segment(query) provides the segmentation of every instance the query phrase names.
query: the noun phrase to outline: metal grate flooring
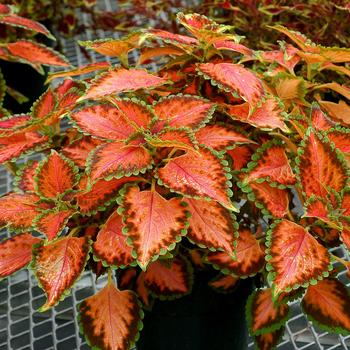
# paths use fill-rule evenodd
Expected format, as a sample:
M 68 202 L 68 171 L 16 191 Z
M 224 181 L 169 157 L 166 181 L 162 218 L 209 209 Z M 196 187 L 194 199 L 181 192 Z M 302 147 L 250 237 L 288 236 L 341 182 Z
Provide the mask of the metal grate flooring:
M 76 318 L 76 306 L 85 298 L 92 295 L 105 285 L 106 277 L 102 275 L 96 283 L 95 276 L 90 272 L 85 272 L 73 289 L 71 295 L 53 309 L 43 313 L 35 311 L 46 301 L 42 290 L 38 287 L 33 274 L 25 269 L 18 272 L 7 279 L 0 281 L 0 350 L 74 350 L 78 349 L 86 350 L 90 348 L 79 334 L 79 328 Z M 279 350 L 300 350 L 304 349 L 313 350 L 342 350 L 350 349 L 350 336 L 345 337 L 329 334 L 314 327 L 301 312 L 298 301 L 291 303 L 293 316 L 287 323 L 286 330 L 283 340 L 278 347 Z M 62 40 L 65 53 L 73 65 L 78 66 L 88 63 L 86 58 L 80 50 L 77 44 L 77 40 L 91 40 L 99 38 L 118 37 L 115 33 L 103 31 L 87 31 L 74 39 Z M 0 194 L 10 191 L 12 187 L 12 179 L 3 168 L 0 168 Z M 99 0 L 99 9 L 108 11 L 117 10 L 117 1 Z M 332 252 L 342 257 L 349 258 L 349 253 L 342 248 L 337 248 Z M 93 61 L 102 61 L 106 58 L 90 52 Z M 350 284 L 345 272 L 339 278 L 345 283 Z M 89 16 L 83 13 L 81 17 L 85 24 L 89 23 Z M 10 235 L 4 230 L 0 235 L 0 241 Z M 247 349 L 253 349 L 254 345 L 251 341 Z

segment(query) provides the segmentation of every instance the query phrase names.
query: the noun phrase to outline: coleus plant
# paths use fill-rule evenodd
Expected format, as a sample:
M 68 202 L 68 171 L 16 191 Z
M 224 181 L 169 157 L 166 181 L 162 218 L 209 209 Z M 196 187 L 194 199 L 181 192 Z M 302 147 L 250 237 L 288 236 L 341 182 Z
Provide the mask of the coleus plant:
M 41 74 L 45 73 L 43 66 L 49 66 L 68 67 L 69 63 L 61 54 L 45 45 L 27 38 L 18 38 L 17 30 L 22 30 L 32 35 L 41 34 L 54 41 L 55 39 L 47 28 L 40 23 L 31 19 L 17 15 L 18 9 L 13 5 L 0 4 L 0 60 L 26 64 L 31 66 Z M 8 94 L 20 103 L 24 102 L 28 99 L 19 91 L 10 86 L 7 86 L 3 75 L 0 70 L 0 104 L 2 106 L 5 95 Z M 9 116 L 9 113 L 2 107 L 0 111 L 1 118 Z M 4 33 L 2 29 L 5 29 Z
M 332 253 L 331 247 L 343 245 L 350 250 L 349 130 L 350 120 L 350 90 L 346 83 L 349 75 L 350 50 L 319 46 L 299 33 L 278 25 L 274 29 L 289 37 L 289 43 L 281 42 L 279 50 L 255 51 L 243 45 L 232 29 L 200 15 L 178 13 L 178 21 L 189 31 L 188 36 L 157 29 L 142 30 L 122 38 L 81 43 L 86 47 L 99 53 L 120 58 L 121 66 L 100 62 L 49 75 L 49 80 L 65 78 L 61 83 L 48 89 L 33 106 L 29 115 L 13 116 L 1 122 L 0 161 L 15 173 L 14 191 L 0 198 L 0 223 L 16 234 L 0 244 L 0 276 L 5 277 L 29 264 L 48 298 L 41 310 L 55 306 L 67 294 L 86 267 L 93 268 L 97 275 L 108 271 L 108 284 L 95 295 L 83 301 L 79 307 L 81 327 L 90 345 L 100 349 L 129 349 L 139 337 L 143 309 L 152 309 L 152 300 L 179 297 L 190 293 L 196 269 L 218 269 L 218 276 L 208 284 L 218 291 L 229 292 L 238 285 L 240 279 L 255 276 L 258 288 L 249 298 L 246 311 L 250 331 L 259 349 L 271 349 L 278 343 L 290 314 L 288 302 L 300 297 L 304 313 L 323 329 L 342 334 L 350 333 L 350 297 L 347 287 L 338 279 L 338 273 L 349 268 L 349 262 Z M 42 159 L 19 166 L 15 160 L 33 152 L 40 152 Z M 130 64 L 128 52 L 139 49 L 139 62 Z M 157 62 L 158 71 L 144 69 L 151 62 Z M 61 119 L 68 120 L 70 127 L 61 131 Z M 118 286 L 113 283 L 112 272 L 118 269 Z M 69 77 L 87 74 L 85 79 L 75 80 Z M 338 73 L 340 83 L 328 79 Z

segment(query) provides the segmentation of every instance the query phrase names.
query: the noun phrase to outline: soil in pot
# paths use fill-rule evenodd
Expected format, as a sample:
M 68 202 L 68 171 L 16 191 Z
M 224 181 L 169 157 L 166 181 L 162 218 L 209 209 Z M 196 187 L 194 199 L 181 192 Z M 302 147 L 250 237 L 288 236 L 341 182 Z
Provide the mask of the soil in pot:
M 252 290 L 252 280 L 240 280 L 235 290 L 228 294 L 218 293 L 208 286 L 208 282 L 214 276 L 205 272 L 198 272 L 195 277 L 192 293 L 179 299 L 166 301 L 156 300 L 151 312 L 145 311 L 144 326 L 137 344 L 137 350 L 247 350 L 248 334 L 245 318 L 245 305 L 248 297 Z

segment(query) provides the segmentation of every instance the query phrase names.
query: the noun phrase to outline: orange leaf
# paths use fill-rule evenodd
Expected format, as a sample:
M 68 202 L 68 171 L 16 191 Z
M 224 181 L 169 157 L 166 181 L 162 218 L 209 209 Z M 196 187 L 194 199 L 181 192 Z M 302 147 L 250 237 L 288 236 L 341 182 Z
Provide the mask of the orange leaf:
M 214 43 L 214 47 L 219 50 L 227 50 L 237 52 L 248 57 L 252 57 L 253 55 L 253 50 L 252 50 L 245 46 L 241 44 L 238 44 L 233 41 L 223 40 L 219 40 Z
M 237 92 L 242 97 L 251 105 L 255 105 L 261 100 L 264 93 L 261 81 L 249 70 L 238 64 L 224 63 L 203 63 L 198 65 L 199 72 L 203 74 L 206 79 L 211 79 L 212 83 L 217 84 L 226 91 Z
M 89 249 L 89 240 L 85 237 L 80 238 L 72 237 L 65 237 L 37 247 L 34 251 L 33 269 L 39 282 L 47 296 L 47 301 L 39 310 L 44 311 L 57 304 L 64 297 L 66 292 L 72 287 L 74 283 L 83 271 L 88 257 Z
M 53 50 L 41 44 L 36 43 L 31 41 L 23 40 L 19 40 L 15 42 L 7 44 L 6 46 L 11 55 L 17 58 L 25 60 L 34 65 L 47 65 L 67 67 L 69 63 L 64 56 Z
M 7 226 L 16 229 L 28 229 L 32 227 L 32 222 L 35 217 L 39 214 L 36 203 L 40 199 L 37 195 L 28 193 L 20 194 L 11 193 L 0 198 L 0 226 Z
M 237 239 L 237 243 L 235 251 L 235 258 L 231 255 L 225 252 L 219 252 L 209 253 L 207 257 L 208 262 L 212 264 L 217 268 L 221 269 L 225 273 L 232 273 L 238 276 L 248 276 L 256 274 L 264 267 L 265 263 L 264 254 L 258 242 L 252 233 L 247 229 L 241 229 L 239 232 L 239 236 Z
M 114 68 L 105 73 L 102 74 L 93 80 L 90 87 L 83 97 L 85 99 L 92 98 L 92 99 L 123 92 L 139 90 L 140 89 L 150 89 L 164 84 L 168 81 L 164 79 L 148 73 L 147 71 L 140 69 L 132 69 L 128 70 L 121 68 Z
M 337 103 L 326 101 L 318 101 L 322 108 L 324 108 L 328 113 L 335 121 L 345 125 L 348 126 L 350 125 L 350 106 L 346 103 L 341 100 Z
M 52 112 L 54 111 L 56 103 L 56 97 L 52 90 L 48 89 L 45 93 L 41 95 L 39 99 L 34 103 L 31 112 L 33 118 L 38 119 L 42 119 Z
M 311 117 L 313 127 L 317 130 L 324 130 L 322 131 L 328 130 L 333 127 L 336 124 L 328 118 L 317 104 L 313 104 L 312 106 Z
M 50 155 L 40 163 L 36 171 L 36 179 L 35 188 L 38 194 L 46 198 L 53 199 L 63 195 L 72 190 L 76 183 L 77 179 L 76 175 L 78 171 L 73 164 L 55 151 L 52 151 Z
M 147 149 L 141 146 L 128 146 L 121 142 L 106 143 L 97 147 L 95 151 L 91 155 L 87 170 L 93 182 L 99 179 L 104 178 L 108 180 L 114 177 L 131 176 L 129 175 L 142 173 L 152 166 L 152 159 L 150 154 Z
M 65 227 L 68 220 L 75 211 L 71 209 L 63 210 L 58 210 L 54 209 L 50 210 L 44 212 L 34 219 L 34 223 L 36 230 L 46 235 L 49 241 L 54 239 Z
M 266 144 L 256 152 L 256 156 L 260 158 L 256 163 L 252 163 L 248 165 L 250 171 L 245 181 L 251 182 L 257 179 L 266 179 L 270 181 L 285 185 L 291 185 L 295 183 L 295 175 L 294 175 L 284 148 L 283 146 L 272 144 Z
M 271 288 L 266 288 L 268 289 L 259 290 L 252 293 L 248 300 L 246 308 L 247 316 L 250 330 L 253 335 L 260 335 L 266 333 L 272 332 L 282 327 L 288 318 L 289 314 L 289 308 L 287 304 L 282 303 L 278 304 L 273 302 L 273 297 L 272 293 Z
M 188 152 L 187 154 L 171 159 L 166 166 L 158 170 L 158 174 L 159 178 L 166 186 L 175 191 L 190 197 L 197 197 L 204 198 L 209 197 L 219 202 L 226 207 L 231 210 L 235 209 L 228 196 L 228 187 L 226 175 L 219 159 L 208 150 L 202 149 L 199 154 L 194 152 Z
M 188 229 L 187 237 L 198 245 L 202 245 L 214 249 L 221 249 L 231 254 L 233 254 L 236 229 L 234 220 L 229 211 L 216 202 L 212 201 L 189 199 L 185 199 L 184 201 L 188 206 L 187 208 L 191 214 L 189 221 L 190 225 Z
M 22 233 L 5 240 L 0 243 L 0 278 L 6 277 L 19 270 L 30 262 L 32 258 L 32 249 L 33 245 L 39 243 L 41 239 L 33 237 L 30 233 Z
M 0 164 L 17 158 L 24 155 L 26 153 L 34 150 L 40 146 L 44 147 L 45 143 L 49 140 L 47 136 L 42 136 L 37 133 L 32 132 L 20 133 L 7 137 L 0 137 Z
M 199 147 L 196 144 L 195 139 L 193 135 L 190 130 L 184 128 L 180 129 L 167 128 L 157 134 L 149 137 L 150 138 L 146 137 L 147 143 L 155 147 L 174 147 L 178 149 L 187 150 L 194 150 Z
M 141 268 L 145 269 L 151 261 L 167 251 L 173 249 L 180 236 L 185 233 L 186 223 L 186 209 L 181 205 L 181 201 L 177 198 L 167 200 L 156 192 L 148 191 L 140 191 L 138 187 L 128 187 L 126 191 L 122 205 L 123 209 L 123 216 L 127 232 L 126 235 L 132 239 L 132 245 L 137 255 L 138 262 Z
M 34 184 L 35 186 L 35 181 L 34 177 L 39 163 L 39 161 L 33 161 L 28 163 L 18 172 L 17 172 L 14 185 L 15 188 L 20 190 L 24 192 L 33 192 L 35 191 Z
M 250 113 L 248 102 L 240 105 L 223 105 L 226 109 L 226 113 L 233 119 L 245 123 L 249 124 L 262 129 L 273 129 L 278 128 L 284 132 L 288 132 L 288 129 L 283 120 L 281 115 L 282 111 L 275 99 L 271 98 L 268 98 L 257 107 Z
M 350 297 L 348 289 L 344 284 L 337 280 L 332 278 L 328 278 L 318 282 L 317 286 L 309 286 L 305 295 L 302 301 L 302 306 L 303 310 L 311 320 L 315 322 L 324 329 L 328 331 L 334 332 L 346 335 L 350 332 Z
M 253 153 L 253 150 L 248 146 L 243 145 L 245 146 L 240 146 L 236 147 L 232 150 L 228 150 L 227 153 L 231 157 L 233 162 L 232 167 L 233 170 L 240 170 L 245 167 L 247 166 L 247 164 L 250 160 Z
M 209 125 L 203 128 L 202 128 L 196 132 L 195 136 L 197 140 L 200 144 L 213 149 L 217 151 L 222 151 L 228 148 L 232 148 L 239 143 L 254 143 L 244 135 L 236 131 L 233 127 L 217 125 Z
M 277 345 L 284 334 L 285 333 L 285 329 L 286 328 L 282 327 L 280 329 L 273 332 L 263 334 L 255 336 L 254 337 L 254 342 L 256 343 L 259 350 L 270 350 L 275 349 L 276 345 Z
M 205 124 L 211 117 L 214 111 L 215 105 L 207 100 L 194 96 L 188 96 L 174 95 L 161 100 L 154 105 L 154 110 L 156 115 L 160 121 L 157 122 L 153 128 L 160 130 L 165 126 L 176 127 L 188 127 L 194 129 L 196 129 Z
M 296 286 L 307 284 L 311 282 L 316 282 L 319 277 L 328 274 L 330 259 L 327 249 L 322 246 L 316 239 L 301 226 L 293 222 L 286 220 L 282 220 L 277 223 L 268 234 L 268 238 L 267 245 L 270 250 L 269 263 L 273 269 L 274 282 L 274 294 L 277 295 L 283 291 L 287 291 Z
M 123 226 L 122 217 L 115 211 L 108 219 L 99 232 L 96 241 L 93 246 L 94 255 L 105 264 L 111 266 L 124 267 L 131 264 L 134 260 L 131 254 L 132 248 L 127 245 L 126 241 L 126 237 L 122 234 L 122 230 Z
M 298 162 L 299 175 L 301 184 L 307 198 L 313 194 L 317 196 L 325 198 L 329 190 L 329 188 L 339 192 L 344 188 L 348 180 L 346 168 L 342 162 L 338 157 L 337 153 L 331 148 L 330 144 L 320 139 L 320 137 L 313 131 L 309 129 L 305 136 L 301 149 L 302 153 L 299 157 Z
M 165 46 L 167 47 L 162 47 L 146 48 L 142 51 L 138 61 L 138 65 L 142 65 L 143 64 L 152 62 L 152 61 L 155 57 L 164 56 L 178 56 L 182 55 L 186 52 L 182 50 L 181 49 L 169 46 Z
M 187 36 L 172 33 L 164 30 L 158 29 L 151 29 L 146 32 L 157 38 L 162 40 L 167 43 L 175 43 L 187 45 L 193 45 L 198 44 L 198 40 L 194 38 Z
M 79 188 L 81 192 L 75 195 L 76 200 L 82 214 L 86 215 L 90 215 L 96 212 L 96 211 L 104 209 L 104 206 L 108 205 L 112 200 L 116 198 L 118 194 L 121 187 L 126 183 L 136 181 L 140 178 L 131 176 L 118 179 L 112 179 L 108 181 L 104 180 L 99 180 L 93 184 L 91 188 L 88 189 L 88 182 L 86 177 L 81 177 L 79 184 Z
M 225 293 L 227 293 L 231 291 L 236 287 L 237 283 L 239 280 L 239 278 L 231 276 L 232 275 L 222 275 L 220 274 L 208 283 L 213 288 L 218 292 Z
M 88 342 L 91 347 L 97 349 L 125 350 L 132 348 L 138 335 L 141 311 L 136 295 L 132 292 L 127 290 L 123 291 L 118 290 L 113 283 L 108 283 L 103 289 L 96 294 L 84 300 L 79 306 L 80 312 L 80 321 L 81 327 Z
M 193 282 L 192 269 L 188 261 L 178 256 L 173 260 L 171 262 L 160 260 L 151 263 L 144 274 L 144 282 L 146 287 L 156 296 L 162 299 L 180 297 L 190 292 Z
M 151 295 L 149 289 L 146 287 L 144 277 L 145 279 L 145 272 L 142 271 L 139 275 L 136 281 L 135 290 L 135 291 L 141 300 L 145 308 L 151 308 L 153 300 Z

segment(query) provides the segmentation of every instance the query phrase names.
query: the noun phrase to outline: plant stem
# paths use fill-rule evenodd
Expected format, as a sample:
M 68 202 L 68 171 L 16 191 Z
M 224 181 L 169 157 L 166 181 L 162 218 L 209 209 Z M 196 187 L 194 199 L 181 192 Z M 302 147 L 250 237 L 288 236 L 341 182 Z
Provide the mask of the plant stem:
M 68 237 L 73 237 L 80 231 L 81 227 L 80 226 L 76 226 L 78 227 L 73 228 L 68 235 Z
M 108 284 L 112 284 L 113 283 L 112 274 L 112 270 L 110 267 L 108 270 Z
M 350 263 L 350 262 L 347 261 L 333 254 L 330 254 L 332 258 L 333 258 L 338 261 L 338 262 L 342 264 L 346 267 L 348 267 L 348 266 Z
M 18 167 L 16 163 L 14 162 L 8 162 L 4 163 L 4 166 L 11 174 L 15 176 L 17 171 L 18 171 Z

